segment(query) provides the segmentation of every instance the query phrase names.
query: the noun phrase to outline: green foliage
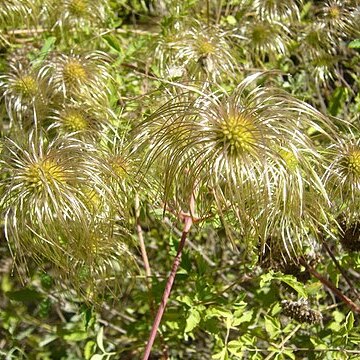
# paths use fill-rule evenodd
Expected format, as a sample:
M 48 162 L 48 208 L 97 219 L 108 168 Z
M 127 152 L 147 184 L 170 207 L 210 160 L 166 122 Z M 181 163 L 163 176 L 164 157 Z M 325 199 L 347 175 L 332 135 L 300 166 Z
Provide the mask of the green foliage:
M 178 247 L 184 219 L 192 217 L 193 222 L 168 304 L 152 353 L 153 359 L 359 359 L 360 195 L 360 90 L 359 64 L 360 10 L 358 1 L 232 0 L 226 1 L 174 0 L 62 0 L 0 0 L 0 277 L 0 358 L 8 359 L 77 360 L 140 359 Z

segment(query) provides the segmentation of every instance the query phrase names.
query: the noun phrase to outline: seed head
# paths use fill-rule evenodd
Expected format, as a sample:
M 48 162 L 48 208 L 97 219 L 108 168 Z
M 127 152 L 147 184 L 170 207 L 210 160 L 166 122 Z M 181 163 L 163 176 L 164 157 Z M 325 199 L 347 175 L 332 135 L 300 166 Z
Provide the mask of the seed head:
M 291 317 L 301 323 L 316 324 L 322 321 L 322 315 L 320 311 L 314 310 L 309 307 L 308 303 L 305 299 L 301 299 L 298 301 L 283 300 L 281 303 L 283 309 L 283 313 L 287 316 Z
M 191 101 L 189 94 L 175 98 L 155 112 L 143 125 L 150 142 L 149 162 L 159 161 L 158 165 L 163 169 L 165 189 L 165 201 L 175 199 L 181 207 L 184 199 L 189 199 L 195 188 L 206 192 L 201 199 L 213 199 L 225 223 L 232 219 L 229 227 L 243 229 L 243 233 L 237 236 L 249 239 L 260 239 L 263 245 L 269 236 L 279 240 L 281 248 L 290 255 L 295 246 L 303 244 L 305 239 L 312 244 L 319 227 L 329 228 L 325 210 L 330 204 L 321 176 L 325 160 L 307 133 L 307 128 L 314 127 L 330 140 L 337 135 L 332 123 L 310 106 L 289 96 L 278 89 L 270 87 L 253 87 L 260 74 L 255 74 L 244 79 L 232 94 L 206 93 Z

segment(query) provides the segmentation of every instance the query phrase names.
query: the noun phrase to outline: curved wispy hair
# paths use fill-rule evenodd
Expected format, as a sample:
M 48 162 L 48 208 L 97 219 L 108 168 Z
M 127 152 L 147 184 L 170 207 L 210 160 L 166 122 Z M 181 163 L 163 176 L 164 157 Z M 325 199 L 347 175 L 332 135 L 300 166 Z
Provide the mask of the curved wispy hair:
M 24 23 L 28 26 L 36 22 L 39 12 L 39 5 L 38 1 L 30 0 L 2 0 L 0 8 L 0 31 L 3 26 L 10 26 L 12 27 L 19 23 L 20 20 L 23 25 Z
M 86 98 L 81 101 L 70 99 L 65 102 L 59 109 L 55 109 L 49 119 L 51 123 L 46 130 L 50 132 L 54 131 L 58 134 L 68 134 L 73 133 L 73 136 L 80 139 L 95 139 L 99 137 L 104 128 L 110 123 L 110 119 L 113 115 L 110 109 L 98 103 L 94 103 L 91 99 Z
M 3 179 L 1 184 L 2 192 L 1 210 L 5 218 L 5 228 L 10 242 L 14 244 L 15 252 L 19 254 L 20 258 L 33 248 L 34 243 L 24 241 L 22 233 L 29 233 L 39 234 L 47 240 L 55 248 L 63 247 L 49 228 L 47 224 L 56 224 L 60 227 L 66 227 L 69 221 L 75 221 L 85 227 L 90 218 L 112 218 L 121 212 L 121 208 L 101 175 L 102 171 L 102 163 L 97 159 L 96 151 L 91 146 L 70 137 L 63 137 L 50 140 L 31 132 L 28 138 L 22 139 L 22 143 L 16 143 L 10 139 L 4 140 L 0 163 L 3 174 Z M 48 252 L 43 255 L 52 256 Z
M 317 149 L 313 140 L 306 134 L 309 128 L 315 129 L 329 140 L 337 137 L 333 124 L 316 110 L 307 104 L 274 87 L 256 87 L 256 82 L 263 74 L 257 73 L 244 79 L 232 94 L 204 94 L 189 102 L 180 98 L 175 99 L 166 104 L 148 118 L 143 125 L 150 140 L 149 161 L 159 161 L 164 173 L 165 193 L 165 201 L 175 197 L 181 206 L 187 202 L 193 192 L 213 198 L 220 213 L 232 212 L 243 235 L 264 240 L 278 223 L 275 219 L 275 214 L 291 214 L 291 221 L 300 227 L 307 217 L 302 214 L 307 211 L 304 194 L 310 186 L 317 195 L 312 200 L 317 199 L 322 208 L 329 204 L 325 189 L 320 177 L 323 158 Z M 285 242 L 292 242 L 290 237 L 280 239 Z M 292 191 L 296 193 L 292 199 Z
M 325 175 L 325 181 L 335 205 L 333 211 L 341 212 L 348 222 L 351 223 L 358 220 L 360 213 L 360 146 L 359 129 L 351 131 L 349 136 L 342 139 L 328 148 L 329 156 L 331 163 L 328 168 Z
M 99 221 L 99 219 L 90 218 L 85 226 L 77 221 L 69 221 L 66 227 L 49 226 L 53 233 L 61 243 L 61 248 L 55 248 L 51 243 L 51 257 L 43 257 L 50 252 L 45 247 L 42 252 L 32 253 L 37 262 L 45 265 L 47 269 L 53 268 L 57 275 L 57 281 L 63 284 L 67 282 L 71 284 L 71 288 L 75 290 L 88 301 L 96 304 L 106 294 L 119 295 L 127 281 L 138 271 L 134 253 L 133 241 L 129 233 L 118 220 Z M 50 238 L 45 238 L 39 234 L 27 234 L 34 243 L 43 244 Z M 36 250 L 42 249 L 39 246 Z
M 7 113 L 11 121 L 17 126 L 21 128 L 23 127 L 27 128 L 33 125 L 45 117 L 48 111 L 48 105 L 52 96 L 52 89 L 48 84 L 49 75 L 47 66 L 36 70 L 31 64 L 24 65 L 20 62 L 17 64 L 9 64 L 10 70 L 5 74 L 0 76 L 0 90 L 5 102 Z
M 62 1 L 50 0 L 46 0 L 43 11 L 45 15 L 45 21 L 51 21 L 50 27 L 62 29 L 63 36 L 67 34 L 67 30 L 74 29 L 78 30 L 91 29 L 97 26 L 101 26 L 105 22 L 108 8 L 108 1 L 92 0 L 66 0 Z
M 266 20 L 267 19 L 271 21 L 275 20 L 278 21 L 291 21 L 300 20 L 300 15 L 299 6 L 302 2 L 302 0 L 298 1 L 290 0 L 253 0 L 253 6 L 260 19 Z
M 50 68 L 50 82 L 58 93 L 63 94 L 64 98 L 75 97 L 75 98 L 84 96 L 102 103 L 106 102 L 107 96 L 109 91 L 107 87 L 110 76 L 108 64 L 109 58 L 106 54 L 100 51 L 94 51 L 83 54 L 76 54 L 72 52 L 69 54 L 59 54 L 47 62 L 46 66 Z
M 334 0 L 330 0 L 325 2 L 318 10 L 319 19 L 326 27 L 326 29 L 333 41 L 339 41 L 339 38 L 346 39 L 350 39 L 354 36 L 360 36 L 360 26 L 357 21 L 356 14 L 356 10 L 359 9 L 359 4 L 353 6 L 352 1 Z
M 239 30 L 239 33 L 245 38 L 246 54 L 247 58 L 255 64 L 261 63 L 268 57 L 270 61 L 274 60 L 278 56 L 288 54 L 288 46 L 290 42 L 290 29 L 282 22 L 273 20 L 271 21 L 267 19 L 249 18 Z
M 208 79 L 215 82 L 233 74 L 238 65 L 231 45 L 231 37 L 235 37 L 234 33 L 229 31 L 225 31 L 218 25 L 210 25 L 204 24 L 198 21 L 194 21 L 189 24 L 176 23 L 172 32 L 167 32 L 159 37 L 154 53 L 158 61 L 159 67 L 162 73 L 168 76 L 178 72 L 180 75 L 184 72 L 192 79 Z
M 338 49 L 333 45 L 334 43 L 331 35 L 325 25 L 326 24 L 314 22 L 304 27 L 303 29 L 299 30 L 299 40 L 298 38 L 299 47 L 297 53 L 303 64 L 307 64 L 305 68 L 308 74 L 310 74 L 311 79 L 315 79 L 319 83 L 324 83 L 336 77 L 336 66 L 342 57 L 337 53 Z
M 140 170 L 142 159 L 138 156 L 135 145 L 128 141 L 128 134 L 121 135 L 115 127 L 109 126 L 107 133 L 104 133 L 97 145 L 99 153 L 100 160 L 103 164 L 105 169 L 104 174 L 112 185 L 117 196 L 125 196 L 124 201 L 128 203 L 132 201 L 131 197 L 139 183 L 144 178 L 141 175 L 141 168 Z

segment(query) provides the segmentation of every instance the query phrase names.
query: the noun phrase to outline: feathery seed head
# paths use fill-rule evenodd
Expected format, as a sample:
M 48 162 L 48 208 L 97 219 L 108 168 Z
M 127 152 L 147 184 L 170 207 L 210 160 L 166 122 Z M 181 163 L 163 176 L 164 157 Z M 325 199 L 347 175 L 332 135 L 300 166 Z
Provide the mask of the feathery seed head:
M 81 95 L 86 96 L 91 99 L 95 99 L 99 101 L 103 104 L 108 93 L 107 84 L 110 78 L 107 61 L 108 59 L 107 55 L 98 51 L 81 55 L 72 53 L 68 55 L 61 54 L 53 60 L 48 62 L 47 66 L 52 69 L 52 71 L 50 79 L 56 91 L 63 93 L 64 97 L 78 97 Z
M 206 93 L 193 100 L 188 94 L 175 98 L 155 112 L 144 124 L 147 134 L 147 138 L 151 140 L 149 161 L 160 161 L 159 165 L 164 169 L 165 197 L 182 203 L 182 199 L 188 199 L 195 188 L 211 190 L 214 201 L 225 223 L 231 218 L 244 230 L 243 237 L 265 239 L 272 235 L 282 243 L 280 246 L 289 254 L 294 254 L 291 248 L 304 243 L 303 239 L 312 241 L 318 231 L 319 226 L 325 227 L 329 224 L 324 210 L 330 204 L 321 176 L 322 168 L 325 163 L 323 157 L 317 150 L 314 143 L 307 133 L 308 128 L 314 128 L 330 140 L 337 136 L 335 129 L 331 122 L 310 106 L 273 87 L 255 87 L 256 80 L 263 74 L 258 73 L 245 78 L 232 94 Z M 306 234 L 298 229 L 305 229 L 310 234 Z M 294 239 L 295 233 L 302 233 Z M 207 192 L 204 197 L 210 198 Z
M 48 111 L 48 104 L 52 96 L 53 89 L 48 85 L 48 73 L 46 68 L 42 69 L 34 68 L 31 63 L 24 64 L 20 62 L 16 64 L 10 64 L 10 71 L 6 74 L 0 76 L 0 90 L 3 93 L 8 114 L 13 123 L 21 127 L 26 125 L 24 120 L 32 120 L 28 121 L 33 125 L 33 119 L 36 115 L 37 120 L 43 119 L 46 115 Z
M 69 10 L 70 14 L 75 16 L 77 17 L 81 17 L 85 15 L 87 11 L 88 6 L 88 2 L 85 0 L 71 0 L 68 5 Z
M 155 52 L 156 59 L 159 63 L 160 71 L 167 73 L 169 68 L 180 68 L 185 69 L 191 78 L 209 78 L 213 81 L 215 81 L 226 74 L 227 78 L 233 72 L 236 66 L 236 61 L 229 41 L 232 35 L 231 33 L 222 30 L 220 26 L 209 26 L 195 20 L 191 25 L 185 23 L 180 25 L 182 31 L 177 30 L 172 34 L 163 34 L 159 37 Z
M 358 218 L 360 211 L 360 141 L 355 135 L 351 135 L 349 139 L 343 139 L 336 144 L 329 147 L 329 156 L 331 160 L 331 164 L 327 168 L 325 176 L 326 184 L 334 200 L 334 211 L 342 211 L 348 223 L 351 223 Z

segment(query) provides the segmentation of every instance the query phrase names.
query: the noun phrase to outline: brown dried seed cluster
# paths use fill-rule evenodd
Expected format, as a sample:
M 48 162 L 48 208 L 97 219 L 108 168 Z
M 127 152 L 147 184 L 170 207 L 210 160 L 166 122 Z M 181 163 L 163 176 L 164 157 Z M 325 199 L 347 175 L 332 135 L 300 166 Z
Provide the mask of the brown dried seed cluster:
M 304 323 L 314 324 L 319 323 L 322 319 L 322 315 L 319 311 L 311 309 L 307 301 L 303 299 L 297 300 L 299 301 L 283 300 L 281 303 L 282 308 L 285 315 L 291 317 L 299 322 Z
M 356 222 L 347 227 L 345 223 L 341 223 L 340 226 L 341 226 L 343 231 L 342 232 L 340 236 L 340 241 L 344 249 L 350 251 L 356 252 L 360 251 L 360 222 Z

